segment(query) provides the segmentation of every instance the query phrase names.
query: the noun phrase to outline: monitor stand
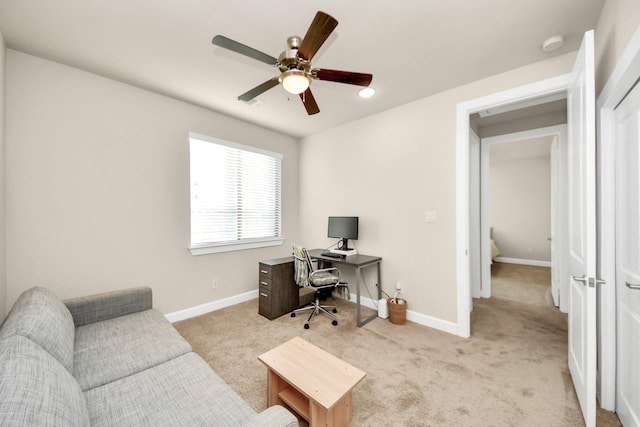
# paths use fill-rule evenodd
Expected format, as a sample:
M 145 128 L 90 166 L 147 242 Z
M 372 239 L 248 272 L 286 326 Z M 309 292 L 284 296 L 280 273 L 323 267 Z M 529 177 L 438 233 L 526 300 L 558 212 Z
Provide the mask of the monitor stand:
M 333 248 L 335 249 L 330 249 L 330 252 L 347 256 L 355 255 L 358 253 L 356 249 L 349 249 L 345 250 L 337 249 Z

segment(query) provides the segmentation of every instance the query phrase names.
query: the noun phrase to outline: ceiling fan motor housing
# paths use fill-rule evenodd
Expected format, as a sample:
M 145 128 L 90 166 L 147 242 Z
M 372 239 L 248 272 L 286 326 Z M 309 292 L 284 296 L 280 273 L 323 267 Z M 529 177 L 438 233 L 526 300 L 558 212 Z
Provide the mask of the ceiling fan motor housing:
M 309 61 L 304 60 L 298 56 L 298 47 L 293 47 L 282 52 L 278 58 L 277 68 L 282 72 L 293 69 L 298 69 L 308 73 L 311 65 Z M 289 42 L 293 39 L 299 39 L 298 37 L 294 36 L 289 38 Z

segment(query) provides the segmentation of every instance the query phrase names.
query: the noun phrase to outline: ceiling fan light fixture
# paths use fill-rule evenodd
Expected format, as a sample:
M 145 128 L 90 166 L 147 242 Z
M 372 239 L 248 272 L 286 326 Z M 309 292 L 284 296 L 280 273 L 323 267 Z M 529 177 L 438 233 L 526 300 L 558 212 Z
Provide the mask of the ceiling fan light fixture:
M 298 94 L 302 93 L 306 91 L 310 84 L 310 80 L 304 71 L 296 69 L 292 69 L 284 72 L 281 78 L 284 89 L 288 92 L 292 94 Z

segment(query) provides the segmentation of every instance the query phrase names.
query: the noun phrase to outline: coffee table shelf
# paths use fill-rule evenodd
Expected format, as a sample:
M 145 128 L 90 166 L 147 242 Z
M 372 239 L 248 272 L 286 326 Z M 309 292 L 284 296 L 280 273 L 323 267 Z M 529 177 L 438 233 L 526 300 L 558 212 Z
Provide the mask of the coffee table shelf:
M 305 419 L 308 423 L 310 420 L 310 408 L 309 399 L 295 389 L 291 387 L 287 387 L 278 393 L 278 397 L 288 406 L 295 412 Z

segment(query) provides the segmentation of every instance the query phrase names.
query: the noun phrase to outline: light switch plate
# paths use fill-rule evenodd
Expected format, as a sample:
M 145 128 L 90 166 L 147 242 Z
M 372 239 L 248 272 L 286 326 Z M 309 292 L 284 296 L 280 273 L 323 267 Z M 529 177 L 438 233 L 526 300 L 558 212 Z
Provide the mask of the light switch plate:
M 438 213 L 433 211 L 429 211 L 425 212 L 425 222 L 431 223 L 435 223 L 438 222 Z

